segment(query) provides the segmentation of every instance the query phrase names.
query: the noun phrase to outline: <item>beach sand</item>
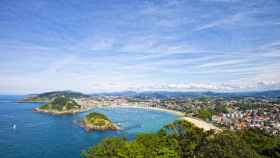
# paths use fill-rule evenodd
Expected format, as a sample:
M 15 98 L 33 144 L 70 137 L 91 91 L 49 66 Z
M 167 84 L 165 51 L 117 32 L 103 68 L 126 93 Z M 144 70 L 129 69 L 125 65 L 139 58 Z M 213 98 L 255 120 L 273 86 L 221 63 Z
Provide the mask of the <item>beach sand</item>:
M 171 113 L 179 117 L 184 117 L 185 115 L 183 112 L 172 110 L 160 108 L 154 107 L 137 106 L 130 106 L 124 105 L 126 106 L 122 106 L 116 105 L 118 106 L 109 106 L 107 107 L 116 108 L 136 108 L 141 109 L 152 110 L 166 112 Z
M 165 112 L 171 113 L 179 117 L 178 118 L 178 119 L 185 120 L 193 124 L 198 127 L 203 129 L 205 131 L 213 130 L 218 131 L 222 131 L 221 129 L 217 127 L 212 124 L 200 119 L 192 117 L 187 117 L 183 112 L 172 110 L 160 108 L 154 107 L 135 106 L 122 106 L 116 105 L 118 106 L 109 106 L 107 107 L 116 108 L 137 108 L 142 109 L 153 110 Z
M 222 131 L 221 129 L 217 127 L 212 124 L 200 119 L 191 117 L 183 117 L 182 119 L 192 123 L 196 126 L 203 129 L 205 131 L 213 130 L 218 131 Z

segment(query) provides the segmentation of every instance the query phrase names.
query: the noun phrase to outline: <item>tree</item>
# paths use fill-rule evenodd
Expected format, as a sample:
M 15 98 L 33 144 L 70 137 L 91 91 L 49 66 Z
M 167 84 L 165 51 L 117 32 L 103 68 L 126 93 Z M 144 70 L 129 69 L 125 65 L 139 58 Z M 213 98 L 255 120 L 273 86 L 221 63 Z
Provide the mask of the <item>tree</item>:
M 216 134 L 213 136 L 208 138 L 208 139 L 203 145 L 202 143 L 199 150 L 197 153 L 197 157 L 200 158 L 261 158 L 261 156 L 257 154 L 255 150 L 254 150 L 243 140 L 237 135 L 232 132 L 224 131 L 224 132 Z
M 228 113 L 228 110 L 226 104 L 223 102 L 221 101 L 217 103 L 215 107 L 215 112 L 220 113 Z
M 202 129 L 199 128 L 194 126 L 192 123 L 182 120 L 178 121 L 177 121 L 164 127 L 160 132 L 161 135 L 165 135 L 169 137 L 170 138 L 174 138 L 179 142 L 180 148 L 180 156 L 183 157 L 193 157 L 196 149 L 202 141 L 202 140 L 205 136 L 206 132 L 205 134 Z
M 101 144 L 99 144 L 87 150 L 82 152 L 82 156 L 86 157 L 87 158 L 180 158 L 178 153 L 179 147 L 178 142 L 174 139 L 170 139 L 166 137 L 163 137 L 157 134 L 142 134 L 137 136 L 135 140 L 131 141 L 130 142 L 122 138 L 112 138 L 104 139 Z
M 280 147 L 279 138 L 267 135 L 257 130 L 246 130 L 238 132 L 225 131 L 221 132 L 209 131 L 205 132 L 191 123 L 183 120 L 179 120 L 162 128 L 158 133 L 148 134 L 138 134 L 135 139 L 130 142 L 123 138 L 111 138 L 105 139 L 99 144 L 83 152 L 82 155 L 87 158 L 269 158 L 267 157 L 276 158 L 280 158 Z
M 198 112 L 197 116 L 202 119 L 205 120 L 210 120 L 212 117 L 212 113 L 207 109 L 199 109 Z
M 124 138 L 119 138 L 116 137 L 112 138 L 107 138 L 102 141 L 103 142 L 87 150 L 82 152 L 81 155 L 87 158 L 121 158 L 122 152 L 121 154 L 121 149 L 125 146 L 127 142 L 126 141 Z
M 244 140 L 256 151 L 261 155 L 273 158 L 280 158 L 280 141 L 279 137 L 273 136 L 266 134 L 262 131 L 257 129 L 247 129 L 249 130 L 244 130 L 239 132 L 240 137 Z

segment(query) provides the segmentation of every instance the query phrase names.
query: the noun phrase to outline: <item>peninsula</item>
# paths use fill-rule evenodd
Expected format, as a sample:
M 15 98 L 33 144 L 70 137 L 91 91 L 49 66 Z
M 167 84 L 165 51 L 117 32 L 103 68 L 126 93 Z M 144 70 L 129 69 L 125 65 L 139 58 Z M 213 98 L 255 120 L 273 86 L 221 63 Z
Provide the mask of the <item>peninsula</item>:
M 95 130 L 99 131 L 114 130 L 118 130 L 121 128 L 114 124 L 113 124 L 111 120 L 106 116 L 105 115 L 100 113 L 92 112 L 85 116 L 80 122 L 81 127 L 85 129 L 87 131 L 91 131 Z
M 17 102 L 22 103 L 45 102 L 47 102 L 46 103 L 54 100 L 55 98 L 60 97 L 66 97 L 74 99 L 84 98 L 88 98 L 89 96 L 79 92 L 69 91 L 51 91 L 53 92 L 40 93 L 42 94 L 29 95 L 26 97 L 22 99 L 17 101 Z
M 46 104 L 41 106 L 34 109 L 32 110 L 35 112 L 40 112 L 52 114 L 71 114 L 84 111 L 88 110 L 84 108 L 80 105 L 74 100 L 70 98 L 66 97 L 57 97 L 52 101 Z

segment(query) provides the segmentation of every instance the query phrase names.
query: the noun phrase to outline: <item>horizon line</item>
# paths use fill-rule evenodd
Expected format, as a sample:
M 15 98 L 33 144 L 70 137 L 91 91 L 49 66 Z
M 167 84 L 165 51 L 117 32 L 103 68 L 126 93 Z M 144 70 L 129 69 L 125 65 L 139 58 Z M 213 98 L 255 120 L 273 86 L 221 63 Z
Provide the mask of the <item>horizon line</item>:
M 135 93 L 148 93 L 146 92 L 155 93 L 165 93 L 163 92 L 172 93 L 220 93 L 224 94 L 239 93 L 254 93 L 265 92 L 276 91 L 280 91 L 280 89 L 268 89 L 266 90 L 250 90 L 244 91 L 246 90 L 234 91 L 223 91 L 205 90 L 200 90 L 202 91 L 196 90 L 191 90 L 187 91 L 179 90 L 142 90 L 131 90 L 113 91 L 94 92 L 84 92 L 76 90 L 54 90 L 35 92 L 29 92 L 19 93 L 15 92 L 13 93 L 9 93 L 1 92 L 0 90 L 0 95 L 33 95 L 45 93 L 52 92 L 61 92 L 65 91 L 78 92 L 84 94 L 91 95 L 100 94 L 104 94 L 123 93 L 128 93 L 126 92 Z

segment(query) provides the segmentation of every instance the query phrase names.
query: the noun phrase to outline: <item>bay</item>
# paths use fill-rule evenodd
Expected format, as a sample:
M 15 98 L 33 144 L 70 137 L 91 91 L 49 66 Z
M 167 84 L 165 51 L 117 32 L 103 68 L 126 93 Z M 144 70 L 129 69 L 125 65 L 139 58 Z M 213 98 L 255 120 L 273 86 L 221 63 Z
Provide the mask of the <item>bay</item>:
M 111 118 L 113 122 L 121 125 L 122 129 L 121 131 L 113 131 L 99 132 L 95 131 L 90 133 L 86 132 L 74 122 L 85 116 L 88 112 L 81 113 L 73 115 L 68 115 L 58 116 L 31 112 L 32 108 L 39 106 L 39 103 L 17 103 L 15 102 L 23 96 L 0 95 L 0 158 L 59 158 L 63 157 L 72 158 L 80 158 L 80 152 L 85 149 L 100 142 L 103 139 L 107 137 L 122 136 L 132 139 L 137 133 L 148 132 L 156 132 L 163 126 L 176 120 L 178 117 L 173 114 L 165 112 L 152 110 L 131 108 L 96 108 L 90 111 L 100 112 Z M 13 128 L 14 124 L 17 127 Z

